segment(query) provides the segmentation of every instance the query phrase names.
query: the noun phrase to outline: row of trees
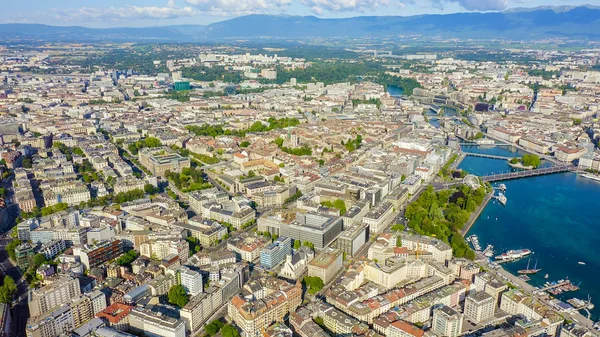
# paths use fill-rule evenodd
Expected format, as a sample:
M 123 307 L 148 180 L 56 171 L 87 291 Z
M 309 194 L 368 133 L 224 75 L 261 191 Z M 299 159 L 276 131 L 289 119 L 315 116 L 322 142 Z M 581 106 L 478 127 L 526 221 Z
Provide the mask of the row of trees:
M 421 235 L 433 236 L 447 243 L 452 247 L 454 256 L 459 257 L 465 257 L 471 259 L 475 257 L 474 252 L 469 248 L 461 234 L 460 231 L 469 220 L 470 216 L 484 200 L 486 195 L 486 189 L 482 187 L 473 190 L 464 184 L 454 189 L 451 189 L 435 192 L 432 186 L 429 186 L 416 201 L 407 206 L 405 215 L 408 220 L 408 226 Z

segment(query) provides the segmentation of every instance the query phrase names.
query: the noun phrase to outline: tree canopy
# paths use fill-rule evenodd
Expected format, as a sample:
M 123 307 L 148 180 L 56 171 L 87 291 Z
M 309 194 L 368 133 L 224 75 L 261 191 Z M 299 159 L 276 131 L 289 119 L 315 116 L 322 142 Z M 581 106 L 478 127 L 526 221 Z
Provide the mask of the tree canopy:
M 173 304 L 179 307 L 183 307 L 187 304 L 189 300 L 189 296 L 186 292 L 184 287 L 181 285 L 173 285 L 170 289 L 168 293 L 168 299 L 169 303 Z
M 459 257 L 474 258 L 474 253 L 468 246 L 460 233 L 460 231 L 469 219 L 472 212 L 475 211 L 485 198 L 486 192 L 484 188 L 472 189 L 465 185 L 462 185 L 454 189 L 446 190 L 435 192 L 430 185 L 420 196 L 417 200 L 407 206 L 405 215 L 408 220 L 408 226 L 421 235 L 433 236 L 449 244 L 453 249 L 454 256 Z
M 309 276 L 305 276 L 303 280 L 303 282 L 305 285 L 309 294 L 314 294 L 320 291 L 324 286 L 323 280 L 320 278 L 315 276 L 313 277 Z

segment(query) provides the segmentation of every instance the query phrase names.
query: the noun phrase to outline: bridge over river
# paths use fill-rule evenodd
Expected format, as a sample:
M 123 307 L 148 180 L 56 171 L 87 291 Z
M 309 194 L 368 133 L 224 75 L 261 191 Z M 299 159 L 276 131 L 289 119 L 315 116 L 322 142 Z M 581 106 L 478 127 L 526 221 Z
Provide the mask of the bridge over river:
M 494 182 L 528 177 L 544 175 L 577 170 L 576 167 L 572 165 L 555 165 L 557 166 L 520 171 L 482 176 L 478 178 L 483 182 Z M 463 180 L 445 183 L 437 182 L 432 183 L 432 184 L 436 190 L 444 189 L 462 184 L 463 184 Z

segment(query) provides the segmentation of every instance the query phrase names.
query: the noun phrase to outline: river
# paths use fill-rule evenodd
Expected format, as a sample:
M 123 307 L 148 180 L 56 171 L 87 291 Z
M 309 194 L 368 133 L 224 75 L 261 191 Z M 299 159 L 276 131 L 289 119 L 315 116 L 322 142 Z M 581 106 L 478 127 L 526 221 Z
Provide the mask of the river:
M 600 206 L 600 183 L 571 173 L 560 173 L 549 175 L 505 181 L 507 188 L 506 194 L 508 201 L 506 206 L 502 206 L 494 200 L 489 203 L 469 232 L 478 236 L 483 247 L 488 244 L 494 245 L 496 255 L 510 249 L 528 248 L 534 252 L 531 258 L 531 269 L 537 260 L 537 267 L 542 269 L 540 273 L 531 276 L 529 283 L 535 286 L 543 285 L 547 281 L 554 281 L 568 277 L 575 285 L 580 284 L 580 291 L 565 293 L 556 297 L 563 300 L 575 297 L 587 299 L 588 293 L 598 304 L 592 312 L 592 319 L 598 319 L 600 315 L 600 227 L 598 206 Z M 511 170 L 506 161 L 467 156 L 459 166 L 459 168 L 478 175 Z M 487 148 L 464 147 L 463 151 L 485 153 L 506 156 L 519 156 L 524 153 L 515 148 Z M 518 270 L 526 268 L 529 259 L 522 259 L 513 263 L 505 264 L 504 268 L 516 274 Z M 545 274 L 549 275 L 548 279 L 544 279 Z

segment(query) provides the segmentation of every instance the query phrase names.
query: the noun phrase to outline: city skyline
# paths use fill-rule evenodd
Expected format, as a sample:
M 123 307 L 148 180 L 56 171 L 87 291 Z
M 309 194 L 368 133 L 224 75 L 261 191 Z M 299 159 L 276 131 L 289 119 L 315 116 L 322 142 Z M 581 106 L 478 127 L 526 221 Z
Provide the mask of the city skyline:
M 84 7 L 80 2 L 72 0 L 62 0 L 50 2 L 32 0 L 12 4 L 0 14 L 0 23 L 31 23 L 64 26 L 75 25 L 96 28 L 160 26 L 186 24 L 204 25 L 250 14 L 262 14 L 304 16 L 316 16 L 322 18 L 343 18 L 361 16 L 408 16 L 428 14 L 449 14 L 461 12 L 478 12 L 501 11 L 522 8 L 534 8 L 548 6 L 563 6 L 600 5 L 598 0 L 534 0 L 530 1 L 514 0 L 298 0 L 164 0 L 88 1 Z

